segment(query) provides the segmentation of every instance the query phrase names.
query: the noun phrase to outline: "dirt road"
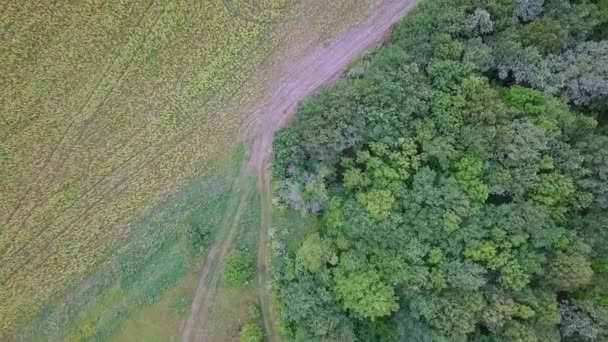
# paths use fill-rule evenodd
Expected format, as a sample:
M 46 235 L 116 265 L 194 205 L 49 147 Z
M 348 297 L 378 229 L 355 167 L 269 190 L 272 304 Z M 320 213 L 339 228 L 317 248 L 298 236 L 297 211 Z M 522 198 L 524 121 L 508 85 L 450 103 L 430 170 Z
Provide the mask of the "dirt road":
M 300 101 L 305 97 L 329 82 L 339 77 L 346 67 L 359 55 L 366 50 L 374 47 L 387 36 L 390 27 L 415 6 L 417 0 L 382 0 L 376 7 L 373 12 L 365 22 L 344 32 L 328 43 L 313 41 L 298 45 L 298 52 L 288 53 L 284 56 L 283 61 L 270 78 L 270 91 L 272 95 L 253 112 L 249 116 L 259 117 L 261 122 L 257 136 L 252 145 L 244 170 L 244 175 L 253 170 L 258 173 L 260 190 L 262 194 L 262 225 L 260 233 L 257 268 L 257 277 L 260 301 L 267 340 L 271 342 L 279 341 L 279 336 L 274 328 L 276 320 L 273 314 L 268 291 L 270 286 L 268 245 L 268 230 L 271 224 L 270 219 L 271 198 L 268 165 L 270 159 L 273 135 L 277 130 L 286 125 L 293 116 Z M 230 247 L 236 226 L 228 223 L 226 237 L 211 249 L 202 270 L 199 285 L 195 294 L 190 313 L 182 328 L 182 342 L 192 341 L 194 327 L 198 330 L 194 337 L 196 341 L 205 340 L 205 326 L 204 312 L 199 317 L 199 312 L 210 309 L 221 272 L 222 261 Z M 227 213 L 232 217 L 225 222 L 238 222 L 238 213 L 242 210 Z M 289 58 L 298 55 L 295 59 Z
M 310 47 L 307 53 L 296 61 L 286 62 L 275 77 L 275 91 L 273 96 L 263 105 L 258 108 L 259 114 L 262 118 L 262 125 L 260 135 L 254 142 L 249 162 L 251 167 L 260 172 L 269 160 L 273 136 L 276 131 L 287 124 L 294 114 L 298 104 L 302 99 L 330 81 L 336 79 L 353 60 L 363 52 L 374 47 L 388 35 L 390 27 L 395 23 L 417 4 L 417 0 L 384 0 L 377 10 L 370 17 L 365 23 L 346 32 L 329 43 Z
M 199 327 L 199 321 L 205 321 L 217 289 L 218 284 L 220 280 L 222 265 L 232 246 L 238 227 L 241 215 L 247 204 L 247 200 L 248 193 L 240 188 L 239 183 L 241 179 L 237 179 L 231 191 L 235 192 L 238 197 L 238 205 L 227 208 L 223 222 L 217 238 L 217 243 L 209 249 L 208 253 L 201 272 L 200 279 L 191 306 L 189 314 L 182 327 L 182 341 L 186 342 L 192 340 L 193 331 L 195 327 Z M 196 328 L 195 341 L 201 341 L 205 340 L 205 330 Z

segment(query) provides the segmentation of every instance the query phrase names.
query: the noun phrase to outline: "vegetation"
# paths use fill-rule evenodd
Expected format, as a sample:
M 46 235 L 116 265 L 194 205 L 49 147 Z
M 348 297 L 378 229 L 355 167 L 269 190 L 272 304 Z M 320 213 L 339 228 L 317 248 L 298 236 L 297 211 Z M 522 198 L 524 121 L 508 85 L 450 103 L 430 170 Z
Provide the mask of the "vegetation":
M 400 339 L 427 341 L 601 341 L 608 338 L 608 249 L 604 242 L 608 236 L 608 130 L 603 123 L 608 117 L 608 43 L 604 34 L 608 19 L 606 1 L 427 0 L 394 28 L 392 41 L 352 67 L 338 83 L 302 102 L 292 125 L 280 132 L 274 142 L 273 172 L 276 207 L 287 206 L 306 216 L 307 227 L 286 218 L 275 224 L 275 275 L 287 339 L 323 341 L 396 341 Z
M 264 336 L 262 328 L 258 325 L 253 323 L 249 323 L 244 325 L 241 329 L 240 336 L 240 342 L 262 342 Z
M 250 279 L 253 272 L 253 260 L 250 252 L 241 250 L 236 250 L 231 253 L 226 262 L 224 270 L 224 276 L 228 282 L 234 285 L 244 285 Z
M 230 154 L 242 141 L 243 113 L 257 101 L 268 79 L 258 71 L 263 65 L 273 72 L 269 62 L 277 47 L 292 47 L 310 39 L 324 39 L 368 14 L 372 0 L 347 0 L 307 3 L 292 11 L 300 3 L 292 0 L 259 0 L 159 1 L 144 0 L 103 2 L 6 0 L 0 6 L 0 188 L 0 340 L 13 340 L 13 332 L 35 329 L 36 322 L 66 300 L 71 311 L 51 329 L 55 333 L 69 325 L 67 317 L 73 318 L 103 295 L 97 291 L 114 287 L 117 275 L 116 260 L 142 239 L 154 251 L 167 246 L 156 230 L 139 236 L 134 225 L 174 194 L 185 192 L 193 179 L 209 175 L 210 161 L 220 154 Z M 172 233 L 179 228 L 179 246 L 184 258 L 172 265 L 191 263 L 189 253 L 197 255 L 213 237 L 202 213 L 198 223 L 167 222 L 163 228 L 151 223 L 155 229 Z M 130 254 L 135 260 L 123 270 L 145 277 L 141 270 L 155 255 L 142 247 L 143 255 Z M 192 240 L 192 251 L 185 251 L 181 232 L 184 227 Z M 259 124 L 260 117 L 248 117 L 247 127 Z M 191 197 L 188 208 L 180 208 L 189 214 L 197 199 Z M 69 293 L 79 293 L 76 300 Z
M 261 315 L 260 310 L 258 306 L 254 304 L 252 304 L 248 306 L 248 315 L 250 319 L 255 320 L 259 318 L 260 318 Z
M 142 336 L 143 332 L 136 328 L 148 325 L 153 318 L 158 320 L 157 327 L 169 330 L 174 327 L 178 330 L 182 317 L 187 311 L 191 303 L 191 293 L 178 292 L 174 302 L 163 303 L 161 298 L 167 290 L 177 285 L 185 275 L 189 275 L 187 292 L 194 291 L 202 251 L 192 249 L 192 241 L 188 239 L 190 226 L 201 226 L 203 221 L 213 228 L 213 233 L 208 237 L 212 240 L 225 211 L 237 201 L 231 198 L 231 182 L 240 170 L 242 153 L 234 153 L 234 159 L 228 162 L 218 161 L 213 165 L 214 172 L 191 182 L 185 190 L 160 203 L 131 226 L 130 242 L 113 260 L 91 274 L 82 282 L 71 286 L 65 295 L 45 304 L 40 312 L 16 335 L 18 340 L 57 340 L 64 336 L 69 340 L 107 340 L 126 325 L 126 330 L 133 330 L 134 336 Z M 148 310 L 145 315 L 152 317 L 138 319 L 138 310 L 151 304 L 158 309 Z M 133 329 L 125 322 L 134 316 L 138 323 Z

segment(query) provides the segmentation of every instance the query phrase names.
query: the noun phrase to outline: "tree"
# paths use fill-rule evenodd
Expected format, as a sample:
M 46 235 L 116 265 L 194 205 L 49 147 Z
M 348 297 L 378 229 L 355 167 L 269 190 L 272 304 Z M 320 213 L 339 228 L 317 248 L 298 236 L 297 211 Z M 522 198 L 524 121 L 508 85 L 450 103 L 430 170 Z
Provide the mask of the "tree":
M 520 323 L 516 321 L 510 321 L 505 327 L 501 334 L 502 340 L 512 342 L 540 342 L 540 340 L 533 329 L 528 325 Z
M 319 233 L 313 233 L 306 238 L 296 254 L 296 260 L 311 272 L 317 272 L 333 257 L 332 247 L 329 241 L 320 237 Z
M 371 187 L 379 190 L 390 188 L 394 183 L 405 182 L 410 178 L 412 171 L 419 167 L 420 162 L 415 142 L 411 139 L 403 139 L 397 148 L 390 148 L 387 144 L 381 143 L 370 143 L 370 150 L 358 151 L 356 160 L 345 158 L 341 164 L 345 168 L 344 175 L 344 183 L 346 188 L 353 190 L 366 190 Z
M 475 66 L 480 72 L 484 73 L 493 68 L 495 65 L 492 48 L 484 43 L 482 39 L 478 37 L 472 38 L 467 41 L 464 47 L 464 51 L 463 62 L 469 63 Z
M 447 276 L 447 281 L 450 287 L 467 291 L 474 291 L 485 285 L 486 281 L 485 276 L 487 271 L 483 267 L 477 264 L 467 261 L 462 262 L 458 260 L 454 260 L 446 263 L 443 266 L 444 271 Z
M 520 32 L 520 37 L 521 41 L 525 47 L 530 46 L 536 46 L 543 55 L 555 54 L 560 53 L 566 48 L 569 41 L 569 32 L 564 28 L 560 22 L 551 18 L 544 17 L 533 21 L 528 24 L 523 26 Z
M 458 61 L 461 59 L 463 51 L 463 45 L 460 41 L 452 39 L 452 37 L 448 34 L 441 34 L 434 37 L 435 43 L 435 50 L 434 54 L 436 58 L 444 60 L 453 60 Z
M 431 326 L 445 334 L 452 337 L 463 336 L 473 331 L 475 327 L 476 317 L 484 307 L 483 298 L 479 293 L 469 292 L 459 292 L 453 291 L 441 296 L 430 294 L 425 296 L 415 297 L 411 302 L 410 307 L 416 314 L 428 321 Z
M 553 0 L 545 2 L 544 13 L 545 17 L 550 17 L 559 21 L 561 25 L 569 31 L 570 40 L 569 45 L 573 43 L 585 41 L 592 33 L 598 22 L 597 18 L 599 13 L 596 5 L 589 1 L 579 2 L 564 0 Z
M 263 329 L 256 324 L 252 323 L 248 323 L 241 327 L 240 336 L 240 342 L 262 342 L 264 337 Z
M 306 172 L 299 174 L 295 174 L 283 181 L 275 182 L 275 189 L 282 201 L 291 207 L 297 210 L 302 214 L 317 213 L 324 209 L 327 206 L 329 199 L 325 183 L 326 172 L 320 171 L 314 174 Z
M 393 208 L 395 204 L 395 198 L 389 190 L 377 190 L 373 189 L 365 193 L 361 193 L 357 194 L 357 199 L 362 206 L 366 208 L 370 216 L 378 220 L 382 220 L 387 218 L 392 212 Z
M 470 156 L 465 156 L 455 164 L 455 173 L 454 175 L 462 188 L 472 201 L 480 203 L 485 201 L 489 194 L 489 188 L 482 182 L 480 178 L 483 166 L 483 162 L 477 158 Z
M 487 328 L 494 331 L 503 326 L 516 312 L 516 304 L 512 299 L 503 295 L 493 294 L 490 299 L 487 305 L 481 314 L 482 320 Z
M 500 285 L 506 289 L 518 291 L 526 287 L 530 281 L 530 277 L 525 272 L 518 262 L 514 261 L 511 261 L 506 263 L 501 269 L 501 272 L 499 280 Z
M 462 81 L 460 92 L 465 97 L 466 101 L 464 119 L 465 123 L 478 125 L 483 124 L 487 124 L 495 127 L 505 123 L 508 117 L 507 109 L 496 90 L 490 87 L 488 80 L 484 77 L 471 76 Z
M 560 310 L 562 318 L 561 331 L 563 337 L 567 338 L 582 337 L 586 340 L 599 340 L 600 337 L 605 336 L 608 314 L 601 309 L 596 308 L 592 303 L 587 302 L 567 301 L 560 302 Z
M 530 21 L 534 19 L 542 13 L 543 9 L 544 0 L 514 0 L 514 10 L 513 14 L 517 17 L 524 21 Z
M 561 93 L 564 98 L 578 105 L 589 105 L 593 102 L 608 96 L 608 41 L 602 41 L 600 42 L 584 42 L 556 57 L 552 59 L 551 63 L 555 65 L 559 79 L 561 89 Z
M 498 41 L 493 50 L 499 73 L 498 74 L 500 79 L 505 80 L 511 77 L 519 84 L 528 84 L 534 88 L 551 92 L 556 92 L 561 86 L 560 79 L 552 70 L 553 63 L 544 58 L 536 46 L 529 46 L 524 49 L 520 42 L 508 41 Z
M 273 142 L 276 147 L 273 150 L 272 166 L 273 178 L 276 180 L 283 179 L 289 176 L 294 176 L 297 169 L 301 169 L 303 166 L 303 162 L 306 157 L 305 151 L 300 143 L 302 138 L 300 132 L 295 127 L 291 126 L 279 131 L 275 134 Z
M 360 131 L 357 127 L 361 122 L 357 120 L 356 100 L 360 95 L 357 91 L 357 87 L 365 81 L 357 80 L 346 80 L 329 89 L 322 92 L 302 102 L 299 108 L 299 115 L 295 124 L 301 127 L 299 130 L 300 144 L 309 155 L 314 155 L 317 161 L 334 162 L 338 160 L 339 153 L 352 146 L 359 140 Z
M 465 64 L 454 61 L 444 60 L 446 61 L 440 61 L 432 64 L 426 69 L 432 81 L 433 86 L 435 89 L 447 92 L 458 90 L 462 81 L 473 74 L 475 68 L 470 64 Z
M 593 207 L 602 210 L 608 210 L 608 149 L 605 148 L 608 146 L 608 137 L 598 135 L 588 134 L 585 138 L 578 143 L 578 147 L 584 160 L 583 163 L 585 168 L 591 172 L 579 181 L 580 186 L 593 195 Z
M 491 33 L 494 29 L 494 25 L 492 21 L 490 13 L 483 9 L 477 8 L 467 19 L 467 25 L 470 32 L 474 35 L 483 35 Z
M 551 262 L 550 269 L 550 275 L 553 282 L 558 289 L 565 290 L 573 290 L 590 283 L 593 276 L 593 271 L 591 267 L 591 264 L 585 256 L 578 254 L 572 255 L 560 253 L 555 256 Z
M 352 323 L 342 311 L 339 303 L 330 289 L 330 278 L 323 274 L 312 274 L 307 272 L 305 273 L 299 273 L 297 279 L 282 284 L 280 288 L 280 296 L 282 305 L 282 315 L 287 321 L 297 325 L 300 334 L 307 336 L 309 340 L 341 341 L 340 336 L 352 334 L 354 328 Z
M 398 305 L 393 288 L 384 282 L 376 271 L 368 270 L 368 271 L 349 273 L 337 271 L 335 278 L 335 291 L 338 299 L 342 301 L 344 307 L 360 317 L 372 320 L 389 315 L 398 309 Z

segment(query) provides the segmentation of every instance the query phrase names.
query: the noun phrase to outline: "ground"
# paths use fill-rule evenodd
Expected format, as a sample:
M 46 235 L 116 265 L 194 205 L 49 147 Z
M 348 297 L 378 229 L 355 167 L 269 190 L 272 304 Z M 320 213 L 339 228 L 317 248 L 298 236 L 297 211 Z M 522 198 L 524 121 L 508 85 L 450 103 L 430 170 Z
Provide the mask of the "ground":
M 167 2 L 139 1 L 126 4 L 82 5 L 59 2 L 53 5 L 17 1 L 4 3 L 0 23 L 3 28 L 0 68 L 1 101 L 0 186 L 4 191 L 0 203 L 0 263 L 0 301 L 4 303 L 0 313 L 0 336 L 18 331 L 19 335 L 36 339 L 42 332 L 75 340 L 97 337 L 120 340 L 131 338 L 132 331 L 146 331 L 155 336 L 201 340 L 236 339 L 236 332 L 223 337 L 217 328 L 229 321 L 238 333 L 244 306 L 259 300 L 268 340 L 278 340 L 268 296 L 267 230 L 270 224 L 267 166 L 273 132 L 289 120 L 299 100 L 337 76 L 358 54 L 377 43 L 414 2 L 405 0 L 310 2 L 295 3 L 289 0 L 216 0 L 201 2 Z M 245 226 L 240 219 L 263 190 L 258 213 L 261 225 L 256 279 L 240 290 L 223 286 L 220 268 L 226 255 L 242 237 Z M 194 220 L 213 222 L 216 232 L 213 244 L 198 257 L 189 251 L 181 230 Z M 238 150 L 243 142 L 250 144 L 243 163 Z

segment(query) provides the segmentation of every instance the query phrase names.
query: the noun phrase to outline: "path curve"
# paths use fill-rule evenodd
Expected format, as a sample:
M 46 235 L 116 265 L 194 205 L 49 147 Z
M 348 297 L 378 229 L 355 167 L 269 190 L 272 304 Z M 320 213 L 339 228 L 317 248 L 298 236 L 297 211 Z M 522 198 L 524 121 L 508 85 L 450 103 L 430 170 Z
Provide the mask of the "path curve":
M 366 22 L 342 34 L 328 44 L 312 47 L 305 56 L 294 62 L 284 64 L 280 70 L 279 74 L 271 88 L 276 89 L 273 96 L 264 104 L 256 109 L 262 119 L 261 131 L 253 144 L 249 161 L 249 165 L 260 173 L 270 159 L 273 135 L 279 129 L 285 126 L 293 116 L 300 101 L 329 82 L 339 77 L 347 66 L 358 56 L 366 50 L 373 48 L 387 37 L 392 26 L 417 4 L 417 0 L 383 0 L 381 5 L 369 18 Z
M 276 85 L 277 91 L 266 104 L 258 109 L 264 116 L 262 120 L 264 124 L 258 138 L 254 141 L 248 165 L 258 172 L 259 186 L 262 198 L 261 227 L 259 240 L 257 269 L 259 298 L 267 342 L 280 342 L 279 335 L 275 328 L 277 320 L 273 311 L 270 293 L 271 286 L 270 263 L 268 252 L 268 237 L 271 224 L 271 213 L 272 201 L 269 167 L 273 137 L 276 131 L 286 125 L 293 116 L 300 101 L 324 85 L 340 76 L 346 67 L 358 56 L 366 50 L 374 47 L 385 38 L 394 24 L 416 5 L 416 0 L 385 0 L 380 8 L 363 24 L 343 34 L 328 45 L 314 48 L 299 61 L 287 64 L 284 69 L 284 75 Z

